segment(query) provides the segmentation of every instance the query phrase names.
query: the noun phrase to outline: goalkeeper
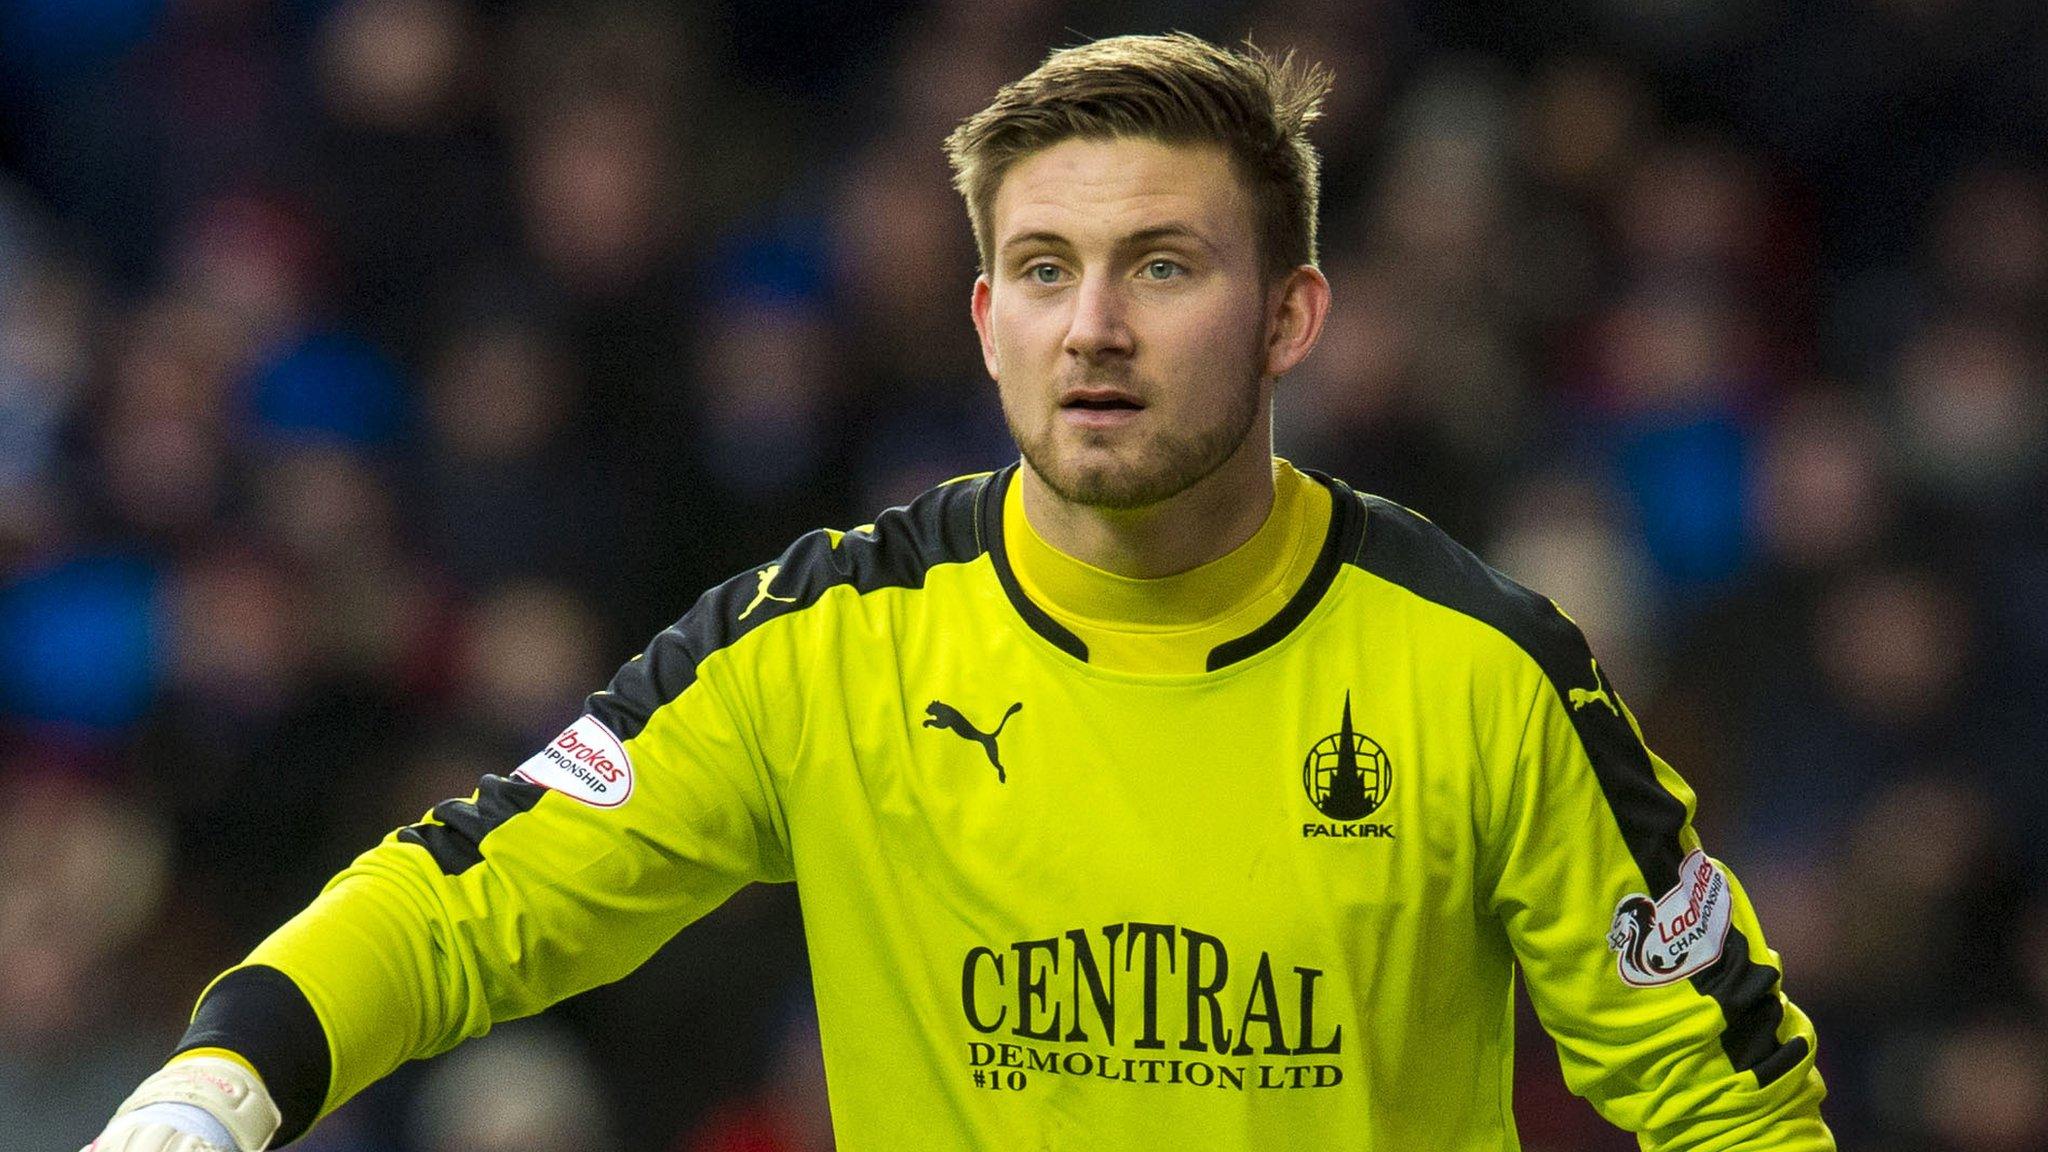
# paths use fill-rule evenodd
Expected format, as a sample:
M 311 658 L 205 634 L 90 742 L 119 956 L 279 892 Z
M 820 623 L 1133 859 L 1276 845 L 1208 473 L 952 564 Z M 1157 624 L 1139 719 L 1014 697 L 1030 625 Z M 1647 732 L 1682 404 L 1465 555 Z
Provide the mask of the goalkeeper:
M 1273 389 L 1315 346 L 1331 299 L 1316 262 L 1317 157 L 1306 136 L 1328 81 L 1321 71 L 1177 36 L 1115 38 L 1057 52 L 955 130 L 947 146 L 981 254 L 971 317 L 1021 460 L 941 486 L 851 532 L 818 531 L 708 593 L 624 667 L 552 744 L 365 852 L 310 905 L 204 990 L 176 1057 L 134 1094 L 98 1141 L 99 1152 L 241 1152 L 284 1144 L 391 1070 L 631 971 L 677 931 L 751 881 L 796 882 L 801 896 L 839 1148 L 1512 1149 L 1512 991 L 1519 970 L 1572 1088 L 1649 1149 L 1830 1150 L 1812 1024 L 1784 994 L 1782 968 L 1742 887 L 1693 830 L 1693 793 L 1645 744 L 1618 690 L 1556 606 L 1492 571 L 1416 514 L 1271 456 Z

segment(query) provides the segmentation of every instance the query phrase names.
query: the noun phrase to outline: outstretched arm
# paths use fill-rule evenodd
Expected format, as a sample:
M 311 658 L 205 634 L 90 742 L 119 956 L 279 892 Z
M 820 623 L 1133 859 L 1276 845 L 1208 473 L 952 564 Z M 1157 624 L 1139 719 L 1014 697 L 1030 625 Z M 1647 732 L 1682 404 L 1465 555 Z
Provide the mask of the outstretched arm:
M 131 1112 L 111 1126 L 100 1148 L 259 1147 L 281 1145 L 403 1062 L 430 1055 L 635 969 L 674 933 L 750 881 L 790 878 L 781 813 L 749 715 L 747 674 L 733 670 L 730 633 L 706 625 L 705 613 L 725 613 L 724 598 L 709 596 L 590 699 L 584 717 L 507 776 L 487 775 L 471 797 L 440 803 L 418 823 L 396 831 L 334 878 L 317 899 L 206 989 L 174 1063 L 133 1099 Z M 222 1071 L 205 1056 L 247 1073 L 247 1094 L 275 1103 L 274 1132 L 230 1127 L 235 1144 L 125 1143 L 147 1124 L 166 1124 L 161 1140 L 203 1135 L 178 1123 L 176 1104 L 220 1115 L 195 1068 Z

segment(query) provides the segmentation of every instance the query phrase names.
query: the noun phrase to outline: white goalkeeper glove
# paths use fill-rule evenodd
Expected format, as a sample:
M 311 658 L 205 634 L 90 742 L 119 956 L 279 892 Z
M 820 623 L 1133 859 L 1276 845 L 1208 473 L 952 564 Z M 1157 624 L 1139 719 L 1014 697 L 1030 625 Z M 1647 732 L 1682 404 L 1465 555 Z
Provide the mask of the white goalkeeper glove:
M 280 1114 L 260 1079 L 238 1062 L 205 1055 L 175 1061 L 146 1079 L 118 1109 L 100 1136 L 82 1152 L 261 1152 L 275 1135 L 281 1123 Z

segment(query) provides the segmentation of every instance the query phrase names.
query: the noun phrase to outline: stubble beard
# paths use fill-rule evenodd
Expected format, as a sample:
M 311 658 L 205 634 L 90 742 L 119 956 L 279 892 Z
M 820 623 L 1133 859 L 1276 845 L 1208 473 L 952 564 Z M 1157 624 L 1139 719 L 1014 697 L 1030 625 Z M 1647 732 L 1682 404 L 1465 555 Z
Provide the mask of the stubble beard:
M 1026 435 L 1014 417 L 1005 412 L 1013 438 L 1032 469 L 1058 497 L 1071 504 L 1121 511 L 1136 510 L 1156 505 L 1190 488 L 1218 470 L 1240 450 L 1256 424 L 1260 392 L 1254 382 L 1234 394 L 1238 403 L 1217 423 L 1186 433 L 1174 428 L 1161 428 L 1105 464 L 1083 464 L 1070 460 L 1062 450 L 1058 415 L 1036 436 Z M 1084 443 L 1110 434 L 1081 429 L 1071 434 Z

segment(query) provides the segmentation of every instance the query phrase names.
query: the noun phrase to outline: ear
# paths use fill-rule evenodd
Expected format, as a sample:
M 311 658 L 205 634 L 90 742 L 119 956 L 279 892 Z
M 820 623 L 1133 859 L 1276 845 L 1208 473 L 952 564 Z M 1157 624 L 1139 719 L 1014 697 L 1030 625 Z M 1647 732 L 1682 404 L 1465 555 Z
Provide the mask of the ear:
M 1276 378 L 1289 372 L 1304 360 L 1317 342 L 1331 303 L 1330 286 L 1322 273 L 1313 266 L 1304 264 L 1296 267 L 1269 292 L 1267 315 L 1266 377 Z
M 990 316 L 992 289 L 987 274 L 976 276 L 971 295 L 971 314 L 980 344 L 986 370 L 993 380 L 1000 380 L 999 361 Z

